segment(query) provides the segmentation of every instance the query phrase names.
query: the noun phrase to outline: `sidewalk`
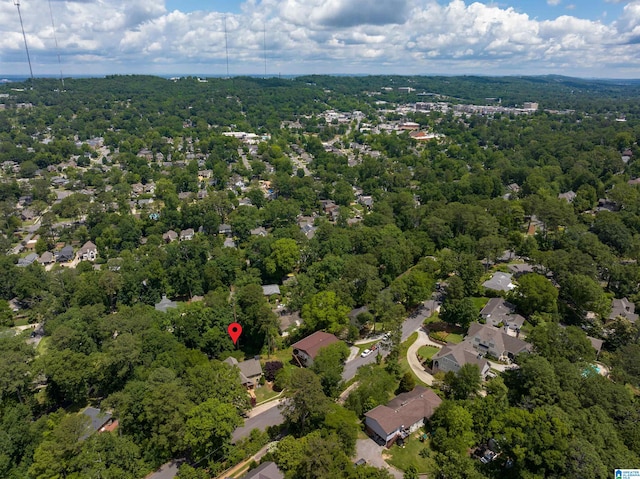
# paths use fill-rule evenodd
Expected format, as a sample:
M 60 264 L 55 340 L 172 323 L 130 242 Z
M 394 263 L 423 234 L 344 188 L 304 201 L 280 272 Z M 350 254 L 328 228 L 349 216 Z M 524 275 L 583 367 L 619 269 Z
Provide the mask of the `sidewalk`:
M 279 397 L 276 399 L 272 399 L 266 402 L 260 404 L 251 409 L 248 413 L 248 417 L 251 418 L 268 410 L 279 405 L 285 398 Z M 282 395 L 284 390 L 279 394 Z

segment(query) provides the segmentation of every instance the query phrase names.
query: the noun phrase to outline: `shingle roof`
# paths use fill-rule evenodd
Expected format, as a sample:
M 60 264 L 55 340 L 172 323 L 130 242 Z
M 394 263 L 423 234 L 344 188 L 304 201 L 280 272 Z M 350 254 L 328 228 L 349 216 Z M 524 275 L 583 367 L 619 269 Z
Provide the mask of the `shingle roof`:
M 381 405 L 367 412 L 365 416 L 374 420 L 378 423 L 387 434 L 390 434 L 402 427 L 410 427 L 422 419 L 431 417 L 437 407 L 441 404 L 442 400 L 433 391 L 422 386 L 416 386 L 412 391 L 398 395 L 386 405 Z
M 337 337 L 332 334 L 321 331 L 317 331 L 292 345 L 293 349 L 297 349 L 304 352 L 312 358 L 315 358 L 320 348 L 328 346 L 339 341 Z
M 248 472 L 242 479 L 284 479 L 283 473 L 278 469 L 277 465 L 273 462 L 265 462 L 256 468 Z
M 279 287 L 279 285 L 275 284 L 272 284 L 268 285 L 262 285 L 263 293 L 266 296 L 277 295 L 281 294 Z
M 483 285 L 485 288 L 500 291 L 509 291 L 515 287 L 511 281 L 512 275 L 507 273 L 497 272 L 492 276 L 492 278 L 484 282 Z

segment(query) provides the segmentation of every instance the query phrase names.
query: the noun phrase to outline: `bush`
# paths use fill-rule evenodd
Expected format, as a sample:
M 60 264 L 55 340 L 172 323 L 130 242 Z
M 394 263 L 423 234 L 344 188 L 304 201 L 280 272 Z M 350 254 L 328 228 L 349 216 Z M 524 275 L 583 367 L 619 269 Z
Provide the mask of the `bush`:
M 436 341 L 445 342 L 446 342 L 447 333 L 441 331 L 437 331 L 435 332 L 431 332 L 429 335 L 430 338 Z
M 283 368 L 283 363 L 280 361 L 270 361 L 265 364 L 264 373 L 264 378 L 270 382 L 274 381 L 279 370 Z

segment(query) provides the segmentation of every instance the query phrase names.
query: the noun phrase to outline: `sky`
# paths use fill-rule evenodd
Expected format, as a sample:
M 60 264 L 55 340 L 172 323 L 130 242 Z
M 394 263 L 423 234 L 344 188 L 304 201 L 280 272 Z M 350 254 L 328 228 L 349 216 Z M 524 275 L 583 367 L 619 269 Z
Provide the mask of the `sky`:
M 83 75 L 134 74 L 222 76 L 248 74 L 267 75 L 329 74 L 486 75 L 533 75 L 556 74 L 588 78 L 640 78 L 640 0 L 507 0 L 487 1 L 443 0 L 20 0 L 20 8 L 34 75 Z M 29 66 L 15 0 L 0 0 L 0 78 L 11 75 L 29 75 Z

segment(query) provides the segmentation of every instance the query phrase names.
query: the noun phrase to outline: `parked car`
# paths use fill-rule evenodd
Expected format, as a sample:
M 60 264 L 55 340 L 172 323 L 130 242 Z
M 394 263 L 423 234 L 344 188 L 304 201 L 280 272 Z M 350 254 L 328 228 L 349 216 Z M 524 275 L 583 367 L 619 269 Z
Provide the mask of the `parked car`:
M 367 462 L 364 458 L 360 458 L 359 460 L 355 462 L 355 465 L 358 466 L 366 465 L 367 463 Z
M 368 356 L 372 353 L 372 350 L 368 349 L 366 349 L 361 353 L 361 357 L 364 358 Z

